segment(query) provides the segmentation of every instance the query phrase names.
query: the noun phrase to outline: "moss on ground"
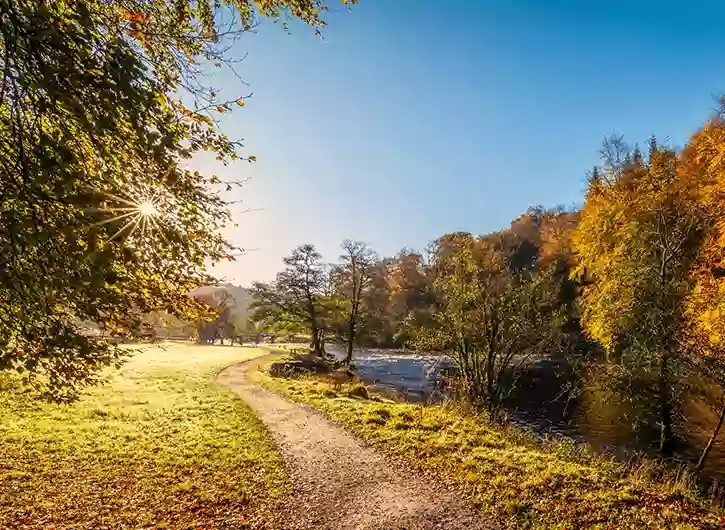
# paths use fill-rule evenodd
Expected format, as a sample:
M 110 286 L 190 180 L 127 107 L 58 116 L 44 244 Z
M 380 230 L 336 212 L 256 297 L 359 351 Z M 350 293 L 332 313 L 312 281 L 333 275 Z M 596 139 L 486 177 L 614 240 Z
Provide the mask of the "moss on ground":
M 270 377 L 262 368 L 256 376 L 262 384 L 296 401 L 315 406 L 329 417 L 342 423 L 354 433 L 377 444 L 386 452 L 419 470 L 452 483 L 486 514 L 510 528 L 609 529 L 673 528 L 683 529 L 723 528 L 724 519 L 708 510 L 687 475 L 675 475 L 658 467 L 655 463 L 642 461 L 636 466 L 625 467 L 611 459 L 597 456 L 572 444 L 559 442 L 541 443 L 514 429 L 492 426 L 483 417 L 476 417 L 452 406 L 423 406 L 380 399 L 350 396 L 351 384 L 336 390 L 328 383 L 312 378 L 286 379 Z
M 144 348 L 118 371 L 109 372 L 109 383 L 90 390 L 77 404 L 57 405 L 39 401 L 31 392 L 23 391 L 13 377 L 3 376 L 0 384 L 0 528 L 46 529 L 51 528 L 198 528 L 237 527 L 264 504 L 278 499 L 287 490 L 283 463 L 264 427 L 243 401 L 215 381 L 220 369 L 266 352 L 249 348 L 187 345 L 182 343 Z

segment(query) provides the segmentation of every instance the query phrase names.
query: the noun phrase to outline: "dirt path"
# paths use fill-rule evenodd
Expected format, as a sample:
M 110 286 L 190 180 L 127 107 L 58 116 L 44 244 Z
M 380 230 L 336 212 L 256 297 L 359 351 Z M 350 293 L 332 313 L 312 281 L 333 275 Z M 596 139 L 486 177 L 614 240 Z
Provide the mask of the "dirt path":
M 496 527 L 470 508 L 452 492 L 392 462 L 382 454 L 358 440 L 308 407 L 293 403 L 252 383 L 247 376 L 263 360 L 257 360 L 229 367 L 220 374 L 219 381 L 237 393 L 249 404 L 271 431 L 289 467 L 294 489 L 291 497 L 275 513 L 265 517 L 267 528 L 291 530 L 423 530 L 444 529 L 489 530 Z

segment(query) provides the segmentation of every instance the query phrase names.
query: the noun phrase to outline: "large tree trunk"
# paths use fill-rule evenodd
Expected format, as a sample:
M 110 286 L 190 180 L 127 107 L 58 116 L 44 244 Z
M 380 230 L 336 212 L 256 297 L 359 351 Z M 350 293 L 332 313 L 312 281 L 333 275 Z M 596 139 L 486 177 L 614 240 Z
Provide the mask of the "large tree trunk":
M 703 450 L 694 471 L 698 472 L 702 470 L 707 457 L 717 437 L 725 419 L 725 401 L 723 403 L 721 411 L 718 422 L 707 444 Z
M 348 334 L 347 349 L 346 356 L 344 360 L 344 363 L 349 365 L 352 360 L 353 354 L 353 348 L 355 336 L 355 323 L 351 320 L 348 327 Z
M 662 351 L 661 364 L 658 385 L 658 403 L 660 426 L 660 453 L 664 456 L 670 456 L 673 451 L 672 414 L 671 400 L 669 388 L 669 381 L 668 352 Z
M 323 357 L 324 351 L 321 340 L 322 332 L 317 326 L 316 324 L 312 324 L 312 339 L 311 348 L 312 352 L 318 356 Z

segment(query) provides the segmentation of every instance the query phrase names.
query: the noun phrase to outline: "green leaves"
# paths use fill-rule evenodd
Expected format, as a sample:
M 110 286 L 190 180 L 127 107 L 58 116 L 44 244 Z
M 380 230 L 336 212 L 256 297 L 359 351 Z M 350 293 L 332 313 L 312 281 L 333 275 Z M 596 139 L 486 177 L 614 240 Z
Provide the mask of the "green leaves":
M 420 319 L 415 331 L 416 345 L 421 349 L 435 349 L 450 352 L 458 362 L 463 386 L 462 391 L 473 405 L 497 409 L 510 394 L 519 369 L 529 357 L 544 354 L 560 337 L 564 311 L 557 297 L 557 289 L 535 259 L 532 265 L 522 268 L 519 257 L 522 245 L 507 246 L 507 239 L 516 235 L 513 229 L 504 233 L 475 237 L 465 233 L 447 234 L 440 238 L 433 249 L 431 317 L 427 320 Z M 543 212 L 541 216 L 555 218 L 555 214 Z M 535 227 L 545 224 L 537 221 Z
M 255 24 L 255 12 L 247 2 L 147 0 L 68 2 L 64 1 L 0 0 L 0 187 L 0 369 L 16 369 L 33 376 L 58 398 L 71 397 L 78 387 L 95 381 L 95 371 L 120 359 L 119 341 L 149 337 L 142 318 L 151 311 L 164 311 L 183 320 L 192 320 L 205 309 L 202 303 L 187 296 L 188 291 L 213 282 L 206 264 L 229 258 L 235 251 L 219 231 L 232 222 L 227 200 L 215 190 L 214 177 L 187 169 L 187 160 L 200 151 L 208 151 L 225 164 L 241 157 L 241 144 L 218 131 L 215 111 L 227 114 L 244 99 L 225 101 L 205 82 L 198 64 L 230 65 L 225 41 Z M 286 12 L 318 26 L 321 5 L 313 0 L 257 1 L 261 15 Z M 239 13 L 239 24 L 219 32 L 215 26 L 220 11 L 232 7 Z
M 322 336 L 326 326 L 327 308 L 325 304 L 329 278 L 321 257 L 313 245 L 307 244 L 295 248 L 290 255 L 284 258 L 285 269 L 278 274 L 274 282 L 268 284 L 257 282 L 252 286 L 253 304 L 253 320 L 284 325 L 289 323 L 302 325 L 312 335 L 312 346 L 316 353 L 322 353 Z

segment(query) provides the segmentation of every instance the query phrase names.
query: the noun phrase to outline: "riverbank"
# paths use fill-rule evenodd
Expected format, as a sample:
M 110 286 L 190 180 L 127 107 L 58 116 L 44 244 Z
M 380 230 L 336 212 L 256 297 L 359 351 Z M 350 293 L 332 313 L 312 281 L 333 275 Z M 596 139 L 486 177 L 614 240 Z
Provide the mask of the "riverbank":
M 261 383 L 295 401 L 312 405 L 353 432 L 416 469 L 452 484 L 460 490 L 485 514 L 511 528 L 637 528 L 715 529 L 724 526 L 720 515 L 709 511 L 706 501 L 699 496 L 690 476 L 665 470 L 652 461 L 641 461 L 629 467 L 563 442 L 538 442 L 516 429 L 492 426 L 483 418 L 470 415 L 455 407 L 399 403 L 366 395 L 359 385 L 351 384 L 338 387 L 314 378 L 287 379 L 272 377 L 262 369 L 256 375 Z
M 69 405 L 45 403 L 20 387 L 12 376 L 4 375 L 0 381 L 0 528 L 36 529 L 61 528 L 202 528 L 207 529 L 241 527 L 267 504 L 283 497 L 289 485 L 283 462 L 262 422 L 241 399 L 215 381 L 220 369 L 267 353 L 260 349 L 170 343 L 162 346 L 146 346 L 119 370 L 108 371 L 109 383 L 88 390 L 78 402 Z

